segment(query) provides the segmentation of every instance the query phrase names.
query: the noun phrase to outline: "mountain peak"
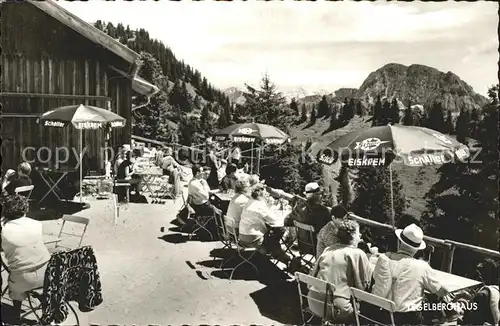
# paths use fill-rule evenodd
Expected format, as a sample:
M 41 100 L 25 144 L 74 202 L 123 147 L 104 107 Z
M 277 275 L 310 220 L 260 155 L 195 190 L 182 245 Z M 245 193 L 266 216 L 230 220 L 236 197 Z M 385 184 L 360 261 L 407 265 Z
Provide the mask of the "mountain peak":
M 423 105 L 438 101 L 442 103 L 444 108 L 453 112 L 459 112 L 461 108 L 468 109 L 479 108 L 486 103 L 486 99 L 480 95 L 474 92 L 471 86 L 462 80 L 455 74 L 451 72 L 444 73 L 435 68 L 419 64 L 414 64 L 407 66 L 396 63 L 389 63 L 369 74 L 368 78 L 364 81 L 356 95 L 356 97 L 370 103 L 378 96 L 385 97 L 390 99 L 395 97 L 406 105 L 410 101 L 414 104 L 421 104 Z

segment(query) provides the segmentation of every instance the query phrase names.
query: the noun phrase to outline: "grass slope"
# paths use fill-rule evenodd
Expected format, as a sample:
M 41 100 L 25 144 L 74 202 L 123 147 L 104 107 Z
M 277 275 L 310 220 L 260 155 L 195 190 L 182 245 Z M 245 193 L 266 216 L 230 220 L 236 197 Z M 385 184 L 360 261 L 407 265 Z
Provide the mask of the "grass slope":
M 439 177 L 436 173 L 437 167 L 432 166 L 418 167 L 411 167 L 400 164 L 394 164 L 393 169 L 398 172 L 403 187 L 403 191 L 409 203 L 408 213 L 418 218 L 420 217 L 425 208 L 425 204 L 424 196 L 433 184 L 438 181 Z M 347 125 L 339 129 L 325 133 L 329 126 L 329 119 L 318 119 L 315 125 L 308 127 L 308 123 L 292 126 L 291 131 L 292 140 L 297 143 L 301 143 L 310 140 L 313 142 L 313 152 L 317 152 L 336 139 L 354 130 L 370 128 L 372 122 L 366 122 L 370 117 L 363 117 L 355 116 Z M 325 184 L 329 186 L 332 184 L 332 178 L 336 176 L 338 172 L 338 166 L 325 167 Z

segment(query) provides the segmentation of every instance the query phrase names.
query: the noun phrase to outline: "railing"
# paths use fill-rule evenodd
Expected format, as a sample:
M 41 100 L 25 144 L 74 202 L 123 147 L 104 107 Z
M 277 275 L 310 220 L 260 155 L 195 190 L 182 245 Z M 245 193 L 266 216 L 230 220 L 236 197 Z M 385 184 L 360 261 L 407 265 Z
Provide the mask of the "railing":
M 424 240 L 428 243 L 446 250 L 446 254 L 443 260 L 442 268 L 451 273 L 452 269 L 455 249 L 457 248 L 469 250 L 489 257 L 499 259 L 500 257 L 500 252 L 493 250 L 451 240 L 445 240 L 428 236 L 424 236 Z M 363 225 L 380 228 L 384 228 L 388 230 L 394 230 L 393 226 L 375 221 L 364 218 L 349 212 L 351 218 Z M 291 200 L 295 198 L 305 202 L 306 199 L 300 196 L 286 193 L 286 192 L 268 187 L 268 191 L 272 194 L 286 199 Z

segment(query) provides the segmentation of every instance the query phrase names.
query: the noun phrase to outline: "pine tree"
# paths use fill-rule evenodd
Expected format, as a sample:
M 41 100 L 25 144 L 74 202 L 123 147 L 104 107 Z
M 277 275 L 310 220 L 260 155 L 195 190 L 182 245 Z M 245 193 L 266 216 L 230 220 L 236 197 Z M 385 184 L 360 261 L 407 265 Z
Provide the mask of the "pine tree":
M 459 116 L 456 123 L 456 131 L 457 141 L 458 141 L 464 144 L 468 144 L 469 132 L 469 125 L 470 121 L 469 112 L 468 110 L 462 108 Z
M 304 102 L 301 107 L 301 122 L 303 122 L 307 121 L 307 110 L 306 105 Z
M 453 118 L 452 115 L 451 110 L 447 110 L 447 116 L 446 121 L 445 132 L 449 134 L 453 134 L 454 132 Z
M 429 110 L 429 115 L 427 120 L 427 124 L 428 128 L 439 131 L 444 131 L 445 125 L 444 115 L 443 108 L 441 103 L 436 101 L 433 104 L 430 111 Z
M 251 112 L 252 118 L 258 123 L 270 124 L 284 130 L 291 121 L 284 117 L 291 116 L 288 111 L 290 109 L 284 105 L 286 101 L 281 92 L 278 91 L 276 85 L 271 81 L 269 76 L 266 74 L 262 77 L 260 89 L 256 89 L 248 85 L 247 86 L 247 91 L 244 92 L 245 102 L 244 106 L 247 112 Z
M 329 129 L 333 130 L 337 127 L 338 123 L 337 116 L 337 109 L 335 106 L 332 110 L 332 112 L 330 118 L 330 127 Z
M 356 113 L 358 116 L 363 117 L 364 115 L 364 111 L 362 106 L 361 101 L 358 100 L 356 103 Z
M 405 110 L 402 122 L 403 124 L 404 125 L 409 126 L 413 126 L 415 122 L 414 121 L 414 115 L 412 111 L 411 105 L 410 102 L 408 106 Z
M 310 125 L 314 125 L 316 122 L 316 117 L 317 119 L 316 112 L 316 111 L 314 107 L 313 108 L 311 112 L 310 121 Z
M 382 102 L 380 96 L 381 95 L 378 95 L 373 109 L 373 115 L 372 126 L 376 126 L 383 125 L 382 120 L 381 122 L 382 114 Z
M 295 98 L 292 98 L 290 105 L 290 108 L 293 113 L 294 111 L 294 114 L 299 115 L 300 112 L 299 111 L 297 103 Z
M 353 98 L 351 98 L 349 102 L 349 112 L 348 117 L 350 121 L 354 116 L 355 114 L 355 102 Z
M 494 95 L 498 85 L 490 89 L 489 94 L 490 101 L 483 109 L 484 117 L 480 122 L 478 128 L 477 139 L 481 148 L 474 160 L 463 162 L 458 161 L 446 164 L 439 168 L 440 179 L 429 191 L 426 195 L 427 203 L 426 210 L 423 216 L 429 235 L 476 245 L 492 249 L 498 248 L 498 220 L 496 215 L 498 211 L 498 154 L 497 147 L 498 131 L 497 127 L 499 106 L 497 99 Z M 458 269 L 463 273 L 474 272 L 475 262 L 483 258 L 470 252 L 465 257 L 461 255 L 455 256 L 454 267 Z M 460 123 L 457 122 L 457 135 L 460 126 L 463 122 L 467 111 L 463 110 L 461 114 L 462 118 Z
M 328 103 L 327 99 L 325 95 L 323 95 L 321 100 L 318 104 L 317 115 L 318 118 L 323 117 L 327 114 L 328 108 Z
M 365 168 L 360 168 L 354 184 L 354 189 L 356 196 L 352 203 L 351 209 L 356 215 L 387 224 L 391 224 L 392 216 L 391 203 L 390 177 L 388 168 L 379 168 L 367 167 Z M 402 186 L 397 172 L 393 170 L 393 190 L 394 208 L 396 219 L 396 223 L 398 222 L 397 218 L 403 216 L 407 203 L 402 190 Z M 381 229 L 373 228 L 371 231 L 371 242 L 378 246 L 381 250 L 388 249 L 389 239 L 392 239 L 392 233 Z
M 390 111 L 389 120 L 391 124 L 399 124 L 400 121 L 399 106 L 398 102 L 396 98 L 393 98 L 391 105 Z
M 480 117 L 479 110 L 476 108 L 474 108 L 471 112 L 470 116 L 469 135 L 471 138 L 475 139 L 477 136 L 478 128 L 480 121 Z

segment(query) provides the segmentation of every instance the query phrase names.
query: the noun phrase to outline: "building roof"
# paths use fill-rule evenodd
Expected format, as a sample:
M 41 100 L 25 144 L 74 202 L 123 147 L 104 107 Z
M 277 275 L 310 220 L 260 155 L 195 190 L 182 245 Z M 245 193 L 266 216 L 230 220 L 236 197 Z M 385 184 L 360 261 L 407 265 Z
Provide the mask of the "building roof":
M 134 91 L 142 95 L 149 97 L 159 92 L 159 88 L 136 75 L 133 79 L 132 87 Z M 124 76 L 128 76 L 129 75 L 125 72 L 112 66 L 109 66 L 111 69 Z
M 140 56 L 135 52 L 123 44 L 86 22 L 80 18 L 61 7 L 51 0 L 45 1 L 28 1 L 33 5 L 80 34 L 86 38 L 112 52 L 126 61 L 132 64 L 136 64 Z

